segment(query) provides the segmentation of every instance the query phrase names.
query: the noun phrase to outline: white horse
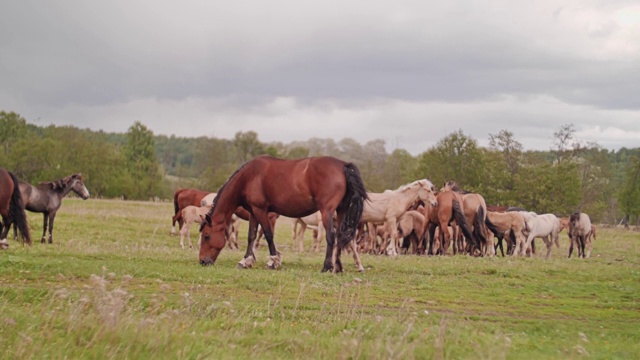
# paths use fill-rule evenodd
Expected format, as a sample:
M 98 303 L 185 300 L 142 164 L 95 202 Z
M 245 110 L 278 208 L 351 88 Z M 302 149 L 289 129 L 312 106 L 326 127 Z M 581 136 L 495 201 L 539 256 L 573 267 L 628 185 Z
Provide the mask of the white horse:
M 437 203 L 434 192 L 435 188 L 429 180 L 425 179 L 421 179 L 402 186 L 395 190 L 388 190 L 382 193 L 368 193 L 369 200 L 364 202 L 364 208 L 361 220 L 362 222 L 385 223 L 385 233 L 390 235 L 391 240 L 386 247 L 387 254 L 391 256 L 398 256 L 398 242 L 397 221 L 418 199 L 435 207 Z M 371 234 L 370 238 L 375 239 L 375 234 Z
M 322 221 L 321 212 L 317 212 L 301 218 L 292 219 L 292 235 L 294 246 L 298 245 L 299 252 L 303 252 L 304 248 L 303 241 L 305 232 L 307 227 L 317 230 L 317 234 L 313 240 L 313 251 L 319 252 L 321 242 L 324 237 L 324 227 Z
M 212 192 L 203 197 L 201 201 L 200 206 L 207 206 L 211 207 L 213 203 L 213 201 L 217 195 L 217 193 L 213 192 Z
M 531 245 L 534 238 L 539 237 L 543 239 L 547 247 L 547 251 L 546 258 L 549 258 L 553 242 L 555 242 L 557 247 L 560 247 L 559 242 L 560 220 L 553 214 L 543 214 L 539 215 L 534 212 L 519 212 L 523 215 L 528 226 L 529 234 L 524 245 L 521 250 L 521 255 L 526 255 L 526 251 Z M 518 248 L 518 245 L 516 245 L 516 252 Z

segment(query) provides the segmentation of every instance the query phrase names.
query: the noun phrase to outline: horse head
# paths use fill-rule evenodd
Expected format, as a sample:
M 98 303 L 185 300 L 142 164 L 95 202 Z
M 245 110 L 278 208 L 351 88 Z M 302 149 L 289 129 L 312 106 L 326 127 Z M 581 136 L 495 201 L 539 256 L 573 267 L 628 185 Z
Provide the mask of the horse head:
M 425 203 L 429 203 L 433 207 L 437 206 L 436 192 L 433 184 L 428 179 L 424 179 L 418 181 L 421 187 L 418 194 L 420 199 Z
M 90 193 L 84 184 L 82 174 L 78 173 L 65 178 L 63 180 L 67 186 L 70 186 L 73 191 L 84 200 L 88 199 L 90 197 Z
M 226 238 L 227 228 L 222 221 L 222 223 L 212 221 L 211 212 L 206 214 L 200 228 L 201 236 L 200 252 L 199 253 L 200 264 L 204 266 L 213 265 L 222 250 L 226 244 Z

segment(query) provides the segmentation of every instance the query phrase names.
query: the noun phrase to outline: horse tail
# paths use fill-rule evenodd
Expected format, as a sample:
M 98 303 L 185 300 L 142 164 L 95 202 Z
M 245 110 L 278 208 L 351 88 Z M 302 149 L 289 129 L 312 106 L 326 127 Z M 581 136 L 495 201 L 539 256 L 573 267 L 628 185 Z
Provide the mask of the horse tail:
M 486 217 L 484 213 L 484 208 L 480 205 L 477 210 L 476 215 L 473 222 L 473 232 L 476 239 L 480 239 L 486 244 L 487 240 L 484 229 L 486 229 L 485 221 L 484 221 Z
M 344 165 L 344 170 L 346 182 L 346 191 L 339 208 L 345 210 L 345 214 L 339 227 L 338 238 L 338 242 L 341 248 L 346 248 L 354 237 L 356 231 L 362 215 L 364 207 L 364 201 L 368 199 L 367 193 L 358 168 L 353 163 L 348 163 Z
M 509 232 L 509 238 L 510 244 L 512 244 L 515 248 L 516 242 L 515 233 L 512 226 Z
M 174 206 L 174 216 L 178 214 L 179 210 L 178 199 L 179 194 L 184 190 L 182 189 L 178 189 L 174 194 L 174 200 L 173 198 Z
M 19 186 L 19 182 L 16 176 L 12 173 L 8 172 L 14 184 L 13 192 L 11 196 L 9 210 L 9 216 L 12 220 L 14 222 L 14 226 L 18 229 L 23 240 L 27 242 L 30 246 L 32 242 L 24 206 L 21 195 Z
M 488 229 L 497 237 L 500 232 L 496 225 L 492 223 L 488 216 L 486 216 L 485 221 L 485 223 Z
M 452 204 L 452 210 L 454 218 L 460 227 L 462 231 L 464 236 L 472 243 L 474 247 L 479 248 L 477 241 L 475 237 L 470 230 L 460 204 L 456 199 L 453 199 Z

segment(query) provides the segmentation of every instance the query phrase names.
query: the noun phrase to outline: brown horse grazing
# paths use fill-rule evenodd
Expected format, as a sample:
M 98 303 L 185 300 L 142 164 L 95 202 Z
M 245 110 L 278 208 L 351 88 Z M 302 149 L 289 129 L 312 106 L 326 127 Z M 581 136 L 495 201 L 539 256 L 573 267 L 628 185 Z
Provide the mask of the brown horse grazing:
M 53 236 L 52 236 L 56 214 L 62 203 L 62 199 L 72 191 L 85 200 L 90 197 L 90 193 L 84 184 L 82 175 L 78 173 L 70 175 L 61 179 L 54 181 L 40 183 L 37 187 L 25 182 L 20 182 L 20 190 L 26 210 L 33 212 L 43 213 L 44 222 L 41 243 L 45 243 L 47 240 L 46 234 L 48 229 L 49 234 L 48 239 L 48 243 L 53 243 Z
M 322 219 L 326 233 L 327 249 L 322 271 L 332 270 L 338 272 L 343 270 L 339 254 L 344 247 L 351 246 L 355 251 L 355 244 L 352 240 L 361 217 L 367 194 L 358 169 L 355 165 L 332 157 L 313 157 L 294 160 L 285 160 L 267 156 L 258 156 L 237 169 L 219 190 L 213 206 L 201 228 L 202 236 L 199 258 L 202 265 L 213 265 L 225 244 L 225 228 L 235 210 L 241 206 L 250 212 L 248 244 L 245 256 L 239 264 L 240 267 L 250 267 L 255 261 L 253 250 L 258 224 L 262 227 L 269 247 L 270 257 L 268 268 L 276 269 L 280 264 L 280 256 L 273 241 L 273 229 L 269 220 L 268 212 L 273 212 L 292 218 L 304 217 L 318 211 L 322 212 Z M 337 216 L 337 230 L 334 224 L 334 211 Z M 357 258 L 356 263 L 363 269 Z
M 188 188 L 180 188 L 175 191 L 174 196 L 174 215 L 172 218 L 172 228 L 170 234 L 175 236 L 176 232 L 175 222 L 178 222 L 178 229 L 182 229 L 184 222 L 181 215 L 184 208 L 190 205 L 198 207 L 205 205 L 200 203 L 206 195 L 210 194 L 210 192 L 196 189 Z
M 427 228 L 429 237 L 429 246 L 428 255 L 439 254 L 445 255 L 451 242 L 451 237 L 448 231 L 440 231 L 445 236 L 443 247 L 433 250 L 435 230 L 439 225 L 441 229 L 445 229 L 454 221 L 462 231 L 464 235 L 471 244 L 471 248 L 479 248 L 474 235 L 472 233 L 464 215 L 462 207 L 463 202 L 462 195 L 456 192 L 450 191 L 442 191 L 436 195 L 437 205 L 433 206 L 429 203 L 425 204 L 424 212 L 425 222 L 423 234 L 427 235 Z M 454 242 L 454 254 L 461 250 L 457 248 L 457 244 Z M 458 235 L 454 234 L 454 240 Z
M 27 217 L 24 211 L 24 206 L 19 187 L 19 181 L 14 174 L 0 167 L 0 213 L 2 220 L 0 223 L 0 247 L 4 249 L 8 248 L 8 243 L 6 239 L 10 226 L 14 224 L 14 229 L 18 229 L 21 237 L 27 244 L 31 245 L 31 238 L 27 221 Z

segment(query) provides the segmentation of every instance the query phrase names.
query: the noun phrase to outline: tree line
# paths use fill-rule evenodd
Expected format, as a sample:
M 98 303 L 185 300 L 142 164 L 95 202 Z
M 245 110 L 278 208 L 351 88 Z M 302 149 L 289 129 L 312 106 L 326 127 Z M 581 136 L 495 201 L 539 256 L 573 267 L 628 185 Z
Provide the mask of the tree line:
M 577 138 L 573 124 L 562 125 L 553 135 L 555 145 L 547 151 L 525 150 L 510 131 L 504 130 L 489 135 L 489 147 L 480 147 L 477 140 L 459 130 L 453 131 L 435 145 L 416 156 L 399 147 L 388 154 L 383 140 L 378 139 L 362 144 L 350 138 L 340 140 L 313 138 L 305 141 L 264 143 L 259 140 L 258 134 L 252 131 L 236 133 L 233 139 L 206 137 L 191 138 L 157 135 L 140 122 L 135 122 L 126 133 L 109 133 L 67 126 L 39 126 L 29 123 L 17 113 L 1 111 L 0 118 L 0 166 L 13 172 L 24 181 L 35 183 L 57 179 L 78 172 L 82 173 L 91 192 L 97 197 L 145 200 L 152 199 L 170 199 L 177 187 L 194 187 L 215 192 L 236 168 L 257 155 L 266 154 L 284 158 L 296 158 L 320 155 L 331 155 L 355 163 L 359 168 L 368 190 L 376 192 L 394 188 L 420 178 L 429 178 L 437 187 L 447 180 L 455 180 L 463 189 L 481 193 L 489 204 L 518 206 L 538 212 L 565 215 L 577 210 L 589 213 L 594 221 L 609 223 L 638 223 L 640 219 L 640 148 L 611 150 L 604 149 L 595 143 L 586 143 Z

